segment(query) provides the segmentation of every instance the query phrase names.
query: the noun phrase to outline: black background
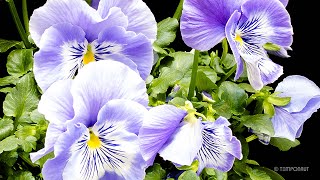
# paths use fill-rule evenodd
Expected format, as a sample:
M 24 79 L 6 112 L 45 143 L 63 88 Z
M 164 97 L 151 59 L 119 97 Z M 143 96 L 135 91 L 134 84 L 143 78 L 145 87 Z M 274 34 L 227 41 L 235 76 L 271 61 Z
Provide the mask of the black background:
M 284 67 L 284 73 L 277 82 L 274 83 L 273 87 L 286 76 L 295 74 L 305 76 L 320 86 L 320 72 L 318 63 L 320 50 L 316 49 L 320 41 L 319 34 L 320 31 L 316 32 L 318 20 L 319 16 L 315 16 L 314 10 L 316 6 L 301 0 L 290 0 L 287 9 L 291 17 L 294 34 L 294 41 L 292 47 L 293 50 L 288 53 L 292 56 L 286 59 L 273 57 L 273 61 Z M 257 141 L 249 142 L 250 151 L 249 158 L 257 161 L 261 165 L 273 169 L 277 167 L 307 167 L 309 171 L 277 171 L 286 179 L 314 179 L 317 175 L 319 155 L 319 151 L 316 147 L 319 141 L 317 138 L 320 131 L 320 112 L 316 112 L 306 121 L 302 135 L 299 139 L 300 145 L 285 152 L 280 151 L 276 147 L 263 145 Z M 5 0 L 0 0 L 0 38 L 11 40 L 21 40 L 10 13 L 9 8 Z M 144 0 L 154 14 L 157 22 L 168 17 L 172 17 L 180 0 Z M 170 45 L 177 51 L 190 50 L 181 40 L 180 32 L 178 33 L 176 41 Z M 34 9 L 44 4 L 45 0 L 29 0 L 28 5 L 29 17 Z M 0 55 L 0 77 L 6 76 L 6 69 L 5 67 L 7 52 Z M 15 0 L 17 8 L 21 14 L 21 1 Z M 5 94 L 1 93 L 0 96 L 2 102 Z

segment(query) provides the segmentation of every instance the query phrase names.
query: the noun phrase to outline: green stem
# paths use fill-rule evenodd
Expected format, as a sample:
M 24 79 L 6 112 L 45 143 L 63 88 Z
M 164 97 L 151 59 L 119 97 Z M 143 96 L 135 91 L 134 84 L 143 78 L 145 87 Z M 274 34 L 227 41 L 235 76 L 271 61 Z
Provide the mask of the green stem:
M 223 62 L 228 52 L 228 45 L 227 40 L 225 37 L 222 42 L 222 46 L 223 50 L 221 58 L 222 63 Z
M 175 17 L 178 21 L 180 19 L 182 12 L 183 4 L 184 0 L 180 0 L 180 1 L 176 10 L 173 16 L 174 19 Z
M 18 30 L 19 34 L 21 38 L 24 43 L 25 47 L 28 48 L 28 49 L 32 47 L 29 41 L 28 40 L 26 33 L 21 22 L 18 14 L 13 0 L 7 0 L 7 1 L 9 5 L 10 11 L 15 23 Z
M 28 13 L 27 4 L 27 0 L 22 0 L 22 11 L 24 24 L 27 36 L 28 34 L 29 36 L 29 20 Z
M 222 82 L 223 82 L 231 76 L 235 71 L 237 67 L 236 66 L 236 65 L 229 71 L 228 72 L 224 77 L 223 76 L 219 82 L 217 82 L 217 85 L 220 86 Z
M 246 138 L 246 142 L 250 142 L 258 138 L 258 136 L 254 134 Z
M 194 97 L 195 86 L 196 84 L 196 79 L 198 67 L 198 61 L 199 53 L 201 53 L 197 50 L 195 50 L 194 54 L 194 58 L 192 72 L 190 84 L 189 87 L 188 98 L 190 101 L 192 97 Z

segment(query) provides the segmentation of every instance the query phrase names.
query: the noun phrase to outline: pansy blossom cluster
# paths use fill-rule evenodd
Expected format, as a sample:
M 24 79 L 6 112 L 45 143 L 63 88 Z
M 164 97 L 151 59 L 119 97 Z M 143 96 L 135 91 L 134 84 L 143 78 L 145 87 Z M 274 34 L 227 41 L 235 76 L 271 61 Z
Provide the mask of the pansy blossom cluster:
M 41 177 L 46 180 L 73 179 L 81 180 L 118 179 L 147 180 L 156 179 L 247 179 L 281 177 L 278 173 L 259 167 L 257 162 L 248 158 L 248 143 L 256 138 L 264 145 L 272 145 L 279 148 L 297 146 L 305 123 L 320 107 L 320 88 L 305 76 L 293 75 L 283 78 L 273 89 L 270 85 L 280 80 L 285 68 L 273 61 L 271 57 L 290 58 L 289 51 L 293 42 L 293 30 L 289 13 L 286 9 L 289 0 L 181 0 L 174 16 L 158 22 L 151 10 L 143 0 L 47 0 L 44 5 L 34 10 L 29 20 L 30 40 L 37 49 L 33 56 L 32 73 L 41 95 L 36 109 L 48 123 L 43 144 L 31 150 L 28 163 L 41 164 Z M 179 28 L 182 40 L 191 51 L 177 51 L 169 46 L 174 40 Z M 214 47 L 222 45 L 222 56 Z M 7 149 L 0 149 L 0 154 Z

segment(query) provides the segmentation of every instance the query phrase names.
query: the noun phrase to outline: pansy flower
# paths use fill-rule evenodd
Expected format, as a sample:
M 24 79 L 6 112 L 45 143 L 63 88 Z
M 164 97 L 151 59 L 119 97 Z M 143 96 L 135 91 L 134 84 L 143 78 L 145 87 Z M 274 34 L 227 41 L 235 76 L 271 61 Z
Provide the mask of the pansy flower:
M 35 78 L 40 88 L 44 91 L 54 82 L 61 79 L 73 78 L 83 66 L 93 61 L 108 60 L 120 61 L 139 73 L 142 78 L 146 79 L 151 70 L 153 61 L 153 54 L 152 43 L 156 38 L 157 27 L 155 19 L 152 13 L 145 3 L 141 0 L 101 1 L 96 9 L 92 8 L 84 0 L 49 0 L 41 7 L 35 10 L 30 18 L 30 34 L 35 43 L 39 48 L 34 57 L 34 70 Z
M 303 127 L 303 125 L 312 115 L 315 112 L 320 108 L 320 88 L 313 82 L 307 78 L 303 76 L 297 75 L 292 75 L 283 79 L 283 81 L 278 84 L 274 92 L 280 92 L 279 97 L 291 97 L 291 100 L 288 105 L 281 107 L 275 106 L 275 114 L 271 120 L 273 124 L 275 133 L 273 137 L 277 137 L 286 138 L 293 141 L 301 135 Z
M 288 2 L 287 0 L 283 1 L 275 0 L 208 0 L 185 0 L 181 18 L 181 32 L 184 42 L 189 46 L 195 49 L 202 50 L 209 50 L 226 38 L 228 41 L 237 63 L 237 70 L 234 79 L 237 80 L 243 72 L 244 68 L 246 68 L 248 79 L 253 88 L 259 90 L 265 85 L 273 82 L 279 78 L 283 73 L 283 67 L 270 60 L 266 49 L 264 49 L 264 45 L 271 43 L 279 47 L 279 50 L 270 53 L 284 57 L 288 57 L 287 51 L 290 47 L 292 43 L 292 39 L 293 32 L 289 14 L 285 8 Z
M 164 160 L 168 160 L 178 166 L 187 165 L 191 165 L 194 160 L 199 160 L 199 167 L 197 172 L 200 174 L 204 167 L 208 167 L 217 169 L 223 171 L 227 171 L 231 169 L 235 158 L 241 159 L 242 157 L 240 141 L 233 135 L 231 130 L 228 126 L 231 124 L 223 116 L 213 122 L 207 121 L 201 121 L 201 119 L 187 113 L 186 111 L 171 105 L 161 105 L 150 109 L 148 114 L 146 115 L 139 133 L 139 138 L 141 146 L 141 150 L 144 157 L 148 164 L 151 164 L 158 153 Z
M 42 172 L 45 179 L 51 179 L 55 180 L 64 179 L 141 179 L 145 176 L 146 163 L 144 160 L 140 151 L 138 137 L 138 133 L 145 115 L 147 112 L 148 98 L 144 81 L 138 74 L 122 63 L 113 61 L 97 61 L 89 64 L 85 66 L 74 79 L 62 80 L 53 83 L 42 96 L 38 108 L 40 113 L 44 114 L 45 118 L 49 121 L 49 126 L 46 134 L 45 147 L 41 150 L 30 155 L 33 162 L 50 152 L 54 151 L 54 158 L 47 160 L 43 167 Z

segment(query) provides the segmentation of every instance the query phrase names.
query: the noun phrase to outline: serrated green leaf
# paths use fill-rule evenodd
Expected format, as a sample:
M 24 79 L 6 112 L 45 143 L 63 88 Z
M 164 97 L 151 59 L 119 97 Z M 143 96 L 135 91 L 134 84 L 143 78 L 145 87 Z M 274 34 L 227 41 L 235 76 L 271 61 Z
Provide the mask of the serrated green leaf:
M 259 169 L 253 169 L 249 167 L 247 167 L 247 171 L 251 179 L 252 180 L 272 180 L 269 175 L 265 172 Z
M 18 126 L 16 131 L 15 134 L 17 138 L 21 139 L 25 139 L 30 136 L 34 136 L 38 135 L 35 133 L 37 133 L 36 126 L 26 125 L 28 126 Z
M 238 85 L 234 83 L 229 81 L 224 81 L 220 86 L 218 92 L 218 97 L 226 103 L 227 103 L 230 108 L 229 111 L 234 114 L 236 115 L 240 115 L 245 111 L 246 103 L 248 96 L 243 89 L 238 86 Z
M 274 171 L 268 168 L 259 166 L 255 168 L 263 171 L 267 173 L 269 177 L 273 180 L 285 180 L 281 175 Z
M 31 172 L 27 171 L 18 171 L 20 172 L 16 172 L 14 175 L 10 176 L 9 176 L 8 180 L 35 180 L 35 179 L 32 174 Z
M 165 178 L 166 176 L 166 171 L 163 169 L 162 168 L 160 164 L 156 163 L 154 163 L 154 165 L 150 167 L 146 170 L 146 175 L 144 179 L 145 180 L 161 180 Z
M 13 76 L 21 76 L 25 74 L 30 70 L 32 69 L 33 63 L 33 53 L 32 49 L 18 49 L 10 52 L 10 53 L 8 56 L 7 63 L 6 65 L 8 73 Z
M 283 97 L 269 96 L 267 99 L 268 102 L 277 106 L 285 106 L 290 102 L 291 98 L 292 97 Z
M 15 46 L 20 46 L 18 45 L 22 43 L 18 41 L 10 40 L 0 39 L 0 53 L 3 53 L 7 51 L 11 48 Z
M 4 87 L 6 88 L 2 88 L 1 87 L 0 92 L 5 93 L 10 93 L 11 92 L 13 88 L 11 87 Z
M 158 94 L 162 93 L 166 93 L 169 87 L 175 85 L 177 81 L 183 78 L 184 76 L 188 71 L 192 65 L 193 61 L 193 55 L 192 53 L 182 52 L 177 52 L 173 54 L 174 59 L 171 64 L 167 67 L 163 67 L 161 70 L 159 77 L 154 79 L 150 84 L 148 91 L 152 97 L 157 97 Z
M 279 148 L 279 150 L 283 151 L 287 151 L 292 148 L 297 146 L 301 144 L 300 143 L 296 138 L 295 141 L 292 141 L 288 139 L 284 138 L 272 137 L 270 141 L 270 144 L 274 146 Z
M 196 85 L 199 91 L 209 90 L 216 89 L 217 87 L 217 85 L 215 84 L 218 79 L 217 73 L 212 69 L 210 67 L 204 66 L 199 66 L 198 69 L 197 76 Z
M 26 112 L 30 112 L 37 108 L 37 107 L 39 100 L 39 93 L 37 89 L 35 81 L 32 74 L 28 73 L 28 74 L 24 75 L 10 93 L 7 94 L 3 103 L 3 111 L 6 116 L 12 116 L 18 118 L 24 114 Z
M 0 78 L 0 86 L 5 86 L 10 85 L 14 84 L 13 85 L 17 84 L 15 83 L 18 82 L 19 78 L 15 76 L 5 76 L 7 77 Z
M 176 32 L 178 27 L 179 27 L 179 23 L 177 19 L 169 17 L 161 21 L 157 24 L 157 38 L 155 42 L 154 43 L 160 47 L 164 47 L 169 45 L 169 44 L 175 40 L 176 36 Z
M 23 151 L 27 152 L 31 152 L 31 151 L 36 149 L 37 142 L 37 138 L 33 136 L 29 136 L 24 139 L 19 139 L 19 144 L 20 144 Z
M 178 178 L 178 180 L 200 180 L 200 177 L 196 174 L 197 173 L 191 170 L 187 170 L 189 171 L 184 171 Z
M 14 136 L 10 136 L 6 138 L 1 141 L 0 142 L 0 154 L 4 151 L 11 151 L 18 148 L 19 142 L 19 140 L 13 135 Z
M 269 115 L 263 114 L 259 114 L 255 115 L 246 115 L 241 117 L 242 121 L 242 122 L 246 127 L 250 128 L 255 132 L 257 132 L 262 133 L 271 136 L 275 135 L 274 134 L 274 130 L 272 122 L 270 119 Z
M 1 154 L 0 155 L 0 161 L 4 162 L 6 164 L 11 167 L 14 165 L 18 158 L 18 153 L 15 151 L 6 151 Z
M 0 122 L 0 140 L 1 140 L 5 138 L 10 135 L 11 135 L 11 134 L 14 129 L 13 120 L 9 119 L 1 119 Z

